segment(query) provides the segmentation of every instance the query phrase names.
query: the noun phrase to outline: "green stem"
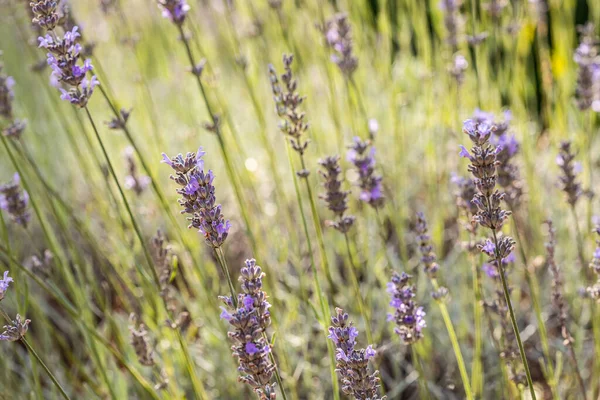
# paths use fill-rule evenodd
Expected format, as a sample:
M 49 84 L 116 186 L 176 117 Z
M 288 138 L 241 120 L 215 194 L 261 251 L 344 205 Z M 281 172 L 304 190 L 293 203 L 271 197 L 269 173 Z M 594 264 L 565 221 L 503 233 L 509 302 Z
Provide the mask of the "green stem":
M 472 268 L 473 290 L 475 297 L 475 301 L 473 305 L 475 332 L 475 345 L 472 365 L 471 382 L 474 398 L 478 398 L 483 392 L 483 373 L 482 352 L 483 348 L 482 331 L 482 297 L 480 280 L 481 278 L 474 254 L 470 253 L 471 266 Z
M 441 300 L 437 302 L 449 335 L 450 340 L 454 351 L 465 392 L 465 397 L 470 400 L 473 400 L 469 378 L 458 340 L 456 333 L 447 308 L 445 303 Z M 432 277 L 431 281 L 435 291 L 439 290 L 439 286 L 436 279 Z
M 428 400 L 432 397 L 429 392 L 421 361 L 416 349 L 416 344 L 409 345 L 411 349 L 412 357 L 413 364 L 418 374 L 418 378 L 419 386 L 420 390 L 419 399 L 423 400 Z
M 504 270 L 500 262 L 499 247 L 496 231 L 496 229 L 492 229 L 495 248 L 495 260 L 497 269 L 501 279 L 505 300 L 507 304 L 512 325 L 518 345 L 521 358 L 526 374 L 530 395 L 531 393 L 532 400 L 536 400 L 536 394 L 533 386 L 533 382 L 521 337 L 513 308 L 507 281 Z

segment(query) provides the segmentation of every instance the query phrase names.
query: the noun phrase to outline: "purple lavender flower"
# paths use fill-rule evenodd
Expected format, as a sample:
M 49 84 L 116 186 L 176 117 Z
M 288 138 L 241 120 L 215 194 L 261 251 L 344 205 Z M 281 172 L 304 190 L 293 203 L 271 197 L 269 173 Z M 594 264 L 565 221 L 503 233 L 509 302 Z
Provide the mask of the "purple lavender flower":
M 12 182 L 0 185 L 0 209 L 6 210 L 16 223 L 26 228 L 30 219 L 30 215 L 28 206 L 29 202 L 29 194 L 21 188 L 20 181 L 20 176 L 15 172 Z
M 134 159 L 134 149 L 131 147 L 127 147 L 124 152 L 126 161 L 128 166 L 128 170 L 129 174 L 125 178 L 124 184 L 126 189 L 133 190 L 138 196 L 142 194 L 147 187 L 151 182 L 150 177 L 143 175 L 140 176 L 137 171 L 137 166 Z
M 462 0 L 442 0 L 438 3 L 440 8 L 444 13 L 444 24 L 447 32 L 446 41 L 449 45 L 456 49 L 461 38 L 460 36 L 463 24 L 463 20 L 460 12 L 460 8 L 462 4 Z
M 190 9 L 190 7 L 185 0 L 158 0 L 158 4 L 160 9 L 162 9 L 162 14 L 164 18 L 168 18 L 170 20 L 175 24 L 179 26 L 183 24 L 187 13 Z
M 176 191 L 183 197 L 178 201 L 183 208 L 182 213 L 189 214 L 190 227 L 196 228 L 205 238 L 206 243 L 213 248 L 221 247 L 228 235 L 231 225 L 229 221 L 224 219 L 220 204 L 216 204 L 215 189 L 213 184 L 214 176 L 212 170 L 204 171 L 204 162 L 202 158 L 205 153 L 201 147 L 197 153 L 187 153 L 185 159 L 181 153 L 171 159 L 164 153 L 162 162 L 170 166 L 176 173 L 169 177 L 182 187 Z
M 347 154 L 347 160 L 354 164 L 359 176 L 358 185 L 361 189 L 359 198 L 370 205 L 374 208 L 380 208 L 384 205 L 384 200 L 382 182 L 382 177 L 376 174 L 374 170 L 375 166 L 375 150 L 370 141 L 362 141 L 359 137 L 355 137 L 353 144 L 349 146 L 349 150 Z
M 324 170 L 318 171 L 324 180 L 323 185 L 326 192 L 319 196 L 327 203 L 328 207 L 337 217 L 337 221 L 327 221 L 327 225 L 332 227 L 344 234 L 348 232 L 352 226 L 355 220 L 355 216 L 345 215 L 347 208 L 347 197 L 350 192 L 341 190 L 342 181 L 339 177 L 342 171 L 339 165 L 339 156 L 332 156 L 318 161 Z
M 416 342 L 423 337 L 422 331 L 427 325 L 424 317 L 426 314 L 422 307 L 418 307 L 416 303 L 413 299 L 416 295 L 414 286 L 410 285 L 411 276 L 403 272 L 402 274 L 394 273 L 390 281 L 387 286 L 387 291 L 391 297 L 390 306 L 395 309 L 394 314 L 388 314 L 388 321 L 394 321 L 396 325 L 394 332 L 400 337 L 404 344 L 411 344 Z
M 334 50 L 335 54 L 331 55 L 331 60 L 336 64 L 347 78 L 351 79 L 353 72 L 358 68 L 358 58 L 354 55 L 351 28 L 348 17 L 345 13 L 341 13 L 335 15 L 327 21 L 322 29 L 325 39 L 327 45 Z
M 7 76 L 3 71 L 4 65 L 0 61 L 0 117 L 3 117 L 8 122 L 8 126 L 5 127 L 2 132 L 5 136 L 10 137 L 19 138 L 25 128 L 26 123 L 24 121 L 16 119 L 13 114 L 13 106 L 14 94 L 13 89 L 15 82 L 11 76 Z
M 428 234 L 428 226 L 424 215 L 422 212 L 418 212 L 414 230 L 417 236 L 417 240 L 419 245 L 419 249 L 422 255 L 421 260 L 424 266 L 425 272 L 429 275 L 434 277 L 439 267 L 437 261 L 437 257 L 433 249 L 430 236 Z
M 87 72 L 94 70 L 89 58 L 80 63 L 81 56 L 84 49 L 78 41 L 81 36 L 78 26 L 73 26 L 71 29 L 66 31 L 62 39 L 55 34 L 48 34 L 38 38 L 39 46 L 48 50 L 47 57 L 47 62 L 52 70 L 51 79 L 58 87 L 61 93 L 60 98 L 82 108 L 86 106 L 95 88 L 100 83 L 94 74 L 90 79 L 86 78 Z M 59 86 L 62 84 L 66 85 L 66 88 Z
M 571 144 L 568 140 L 561 143 L 559 153 L 556 159 L 557 164 L 561 170 L 562 174 L 559 178 L 559 182 L 562 190 L 566 193 L 568 202 L 571 206 L 575 206 L 577 202 L 583 193 L 583 189 L 577 179 L 578 169 L 578 163 L 574 162 L 576 155 L 571 148 Z
M 337 371 L 341 377 L 342 391 L 346 394 L 358 400 L 382 400 L 378 393 L 379 383 L 378 370 L 371 374 L 368 372 L 368 362 L 377 354 L 370 344 L 366 349 L 356 349 L 356 339 L 358 336 L 358 331 L 349 321 L 349 317 L 341 308 L 336 308 L 336 315 L 331 318 L 332 324 L 329 329 L 329 334 L 328 338 L 335 344 L 336 349 Z
M 12 278 L 8 276 L 9 272 L 10 271 L 5 271 L 3 275 L 3 279 L 0 279 L 0 300 L 4 299 L 5 294 L 8 289 L 10 282 L 14 282 Z
M 9 324 L 3 327 L 4 331 L 0 335 L 0 341 L 17 341 L 24 337 L 28 329 L 28 326 L 31 321 L 28 319 L 23 320 L 23 319 L 18 313 L 15 319 Z
M 234 344 L 232 348 L 234 357 L 238 358 L 239 366 L 238 371 L 242 374 L 239 379 L 252 387 L 261 400 L 275 400 L 275 384 L 270 383 L 276 368 L 270 359 L 271 347 L 266 338 L 265 332 L 271 322 L 268 297 L 262 289 L 262 280 L 265 275 L 254 259 L 248 259 L 241 271 L 240 279 L 242 290 L 238 295 L 236 309 L 232 298 L 228 296 L 219 297 L 227 306 L 222 308 L 221 318 L 227 321 L 235 329 L 227 334 Z
M 575 51 L 574 58 L 579 67 L 577 79 L 577 85 L 575 94 L 578 107 L 581 110 L 586 110 L 592 108 L 595 112 L 600 112 L 600 59 L 598 47 L 598 40 L 594 33 L 595 27 L 591 21 L 585 25 L 577 28 L 581 35 L 581 40 L 579 45 Z
M 464 56 L 460 54 L 454 55 L 453 61 L 451 65 L 448 69 L 450 74 L 456 81 L 459 86 L 464 83 L 465 76 L 465 72 L 469 66 L 468 62 Z

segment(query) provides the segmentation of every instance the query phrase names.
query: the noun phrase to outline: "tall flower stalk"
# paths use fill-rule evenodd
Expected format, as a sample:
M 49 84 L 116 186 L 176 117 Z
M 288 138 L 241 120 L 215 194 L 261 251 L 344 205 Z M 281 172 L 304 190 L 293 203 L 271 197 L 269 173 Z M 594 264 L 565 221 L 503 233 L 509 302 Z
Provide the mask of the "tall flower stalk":
M 473 145 L 470 153 L 465 147 L 461 146 L 460 156 L 469 159 L 470 163 L 468 170 L 473 174 L 477 191 L 472 200 L 478 209 L 475 219 L 480 225 L 491 230 L 493 247 L 491 253 L 489 247 L 480 247 L 481 251 L 489 256 L 489 262 L 495 266 L 499 275 L 512 326 L 519 349 L 520 356 L 526 373 L 527 382 L 531 396 L 535 400 L 536 396 L 527 359 L 521 338 L 511 299 L 504 266 L 501 261 L 508 257 L 514 248 L 515 242 L 510 236 L 503 236 L 499 238 L 498 233 L 511 213 L 501 208 L 501 203 L 505 196 L 496 189 L 496 177 L 497 158 L 500 148 L 490 143 L 489 139 L 495 127 L 487 122 L 479 122 L 472 120 L 466 120 L 463 127 L 463 132 L 468 135 Z
M 437 261 L 437 257 L 433 249 L 428 231 L 427 222 L 423 213 L 418 212 L 415 226 L 415 231 L 421 255 L 421 262 L 434 290 L 432 296 L 439 308 L 448 332 L 460 373 L 465 393 L 467 399 L 473 398 L 469 377 L 453 323 L 447 308 L 446 303 L 448 296 L 448 289 L 440 285 L 437 280 L 437 272 L 439 268 Z
M 563 344 L 567 347 L 571 361 L 573 365 L 583 400 L 587 399 L 587 394 L 585 386 L 578 364 L 574 347 L 574 339 L 571 335 L 568 325 L 568 310 L 563 291 L 564 289 L 562 277 L 558 266 L 555 259 L 556 243 L 556 233 L 552 221 L 548 220 L 546 223 L 548 226 L 548 240 L 545 245 L 547 254 L 547 264 L 552 276 L 552 303 L 558 315 L 558 320 L 563 340 Z
M 357 267 L 351 252 L 350 243 L 348 233 L 355 221 L 355 217 L 351 215 L 346 215 L 347 208 L 347 197 L 350 192 L 342 190 L 342 182 L 340 176 L 342 172 L 339 162 L 339 156 L 331 156 L 318 161 L 323 169 L 318 172 L 324 180 L 323 185 L 325 189 L 325 193 L 320 196 L 327 204 L 329 209 L 334 213 L 336 220 L 328 221 L 325 224 L 332 227 L 344 235 L 348 259 L 350 263 L 350 274 L 357 298 L 360 313 L 363 318 L 368 341 L 373 342 L 369 313 L 360 290 L 360 284 L 358 278 Z
M 300 189 L 298 183 L 298 178 L 304 180 L 310 203 L 314 227 L 317 233 L 317 240 L 319 244 L 321 256 L 321 263 L 330 286 L 333 292 L 335 287 L 329 269 L 319 218 L 308 177 L 311 173 L 306 167 L 304 154 L 310 142 L 302 136 L 309 127 L 305 120 L 305 114 L 298 108 L 305 99 L 297 93 L 297 82 L 294 78 L 291 68 L 293 60 L 293 55 L 284 55 L 283 60 L 285 71 L 281 76 L 285 89 L 281 85 L 275 68 L 269 64 L 269 76 L 277 113 L 282 119 L 280 126 L 282 132 L 289 139 L 286 147 L 290 168 L 294 170 L 293 164 L 290 152 L 290 147 L 298 154 L 302 168 L 294 173 L 293 178 L 298 206 L 300 210 L 314 280 L 321 310 L 323 327 L 326 321 L 330 320 L 330 313 L 327 298 L 324 296 L 314 258 L 312 247 L 311 235 L 309 231 Z M 333 348 L 328 341 L 327 345 L 330 362 L 330 371 L 335 399 L 339 400 L 338 382 L 335 373 L 335 358 Z

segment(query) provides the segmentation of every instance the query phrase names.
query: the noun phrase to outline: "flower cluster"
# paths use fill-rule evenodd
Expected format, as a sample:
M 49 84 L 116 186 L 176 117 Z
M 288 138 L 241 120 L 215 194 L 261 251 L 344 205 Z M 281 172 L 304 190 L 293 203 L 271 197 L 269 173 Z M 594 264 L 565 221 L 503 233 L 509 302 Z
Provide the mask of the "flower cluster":
M 305 121 L 305 113 L 299 109 L 305 98 L 297 93 L 297 81 L 294 79 L 291 67 L 293 60 L 293 55 L 284 55 L 283 58 L 285 73 L 281 75 L 281 80 L 284 85 L 283 89 L 280 83 L 276 71 L 272 65 L 269 65 L 269 75 L 277 113 L 282 119 L 280 126 L 281 131 L 289 137 L 291 147 L 302 157 L 308 145 L 309 141 L 302 137 L 304 133 L 308 128 L 308 124 Z M 297 172 L 298 176 L 306 178 L 309 174 L 309 171 L 305 169 Z
M 5 294 L 8 289 L 10 282 L 14 282 L 12 278 L 8 276 L 9 272 L 5 271 L 3 275 L 3 279 L 0 279 L 0 300 L 4 299 Z
M 416 295 L 414 286 L 410 284 L 412 276 L 403 272 L 402 274 L 394 273 L 390 281 L 387 286 L 387 291 L 391 296 L 390 306 L 395 309 L 394 314 L 388 314 L 388 321 L 394 321 L 396 324 L 394 331 L 401 339 L 406 344 L 411 344 L 416 342 L 423 337 L 422 329 L 427 326 L 425 318 L 426 314 L 422 307 L 419 307 L 413 299 Z
M 453 61 L 448 70 L 450 74 L 456 81 L 458 85 L 462 85 L 464 81 L 465 77 L 465 72 L 468 67 L 468 62 L 464 56 L 460 54 L 456 54 L 453 59 Z
M 350 25 L 347 14 L 341 13 L 335 15 L 326 22 L 323 31 L 327 45 L 335 51 L 331 58 L 334 63 L 339 67 L 342 72 L 347 78 L 351 78 L 352 74 L 358 68 L 358 59 L 353 52 L 353 43 Z
M 356 339 L 358 336 L 358 331 L 349 320 L 349 315 L 339 308 L 336 308 L 336 315 L 331 318 L 332 324 L 329 328 L 329 334 L 328 338 L 335 344 L 336 348 L 337 371 L 341 377 L 342 390 L 346 394 L 358 400 L 383 400 L 378 394 L 378 389 L 380 385 L 379 373 L 377 370 L 371 374 L 368 369 L 368 361 L 377 355 L 371 344 L 365 349 L 356 349 Z
M 186 15 L 190 8 L 190 7 L 185 0 L 158 0 L 158 4 L 164 18 L 167 18 L 172 21 L 175 25 L 181 26 L 185 20 Z
M 440 0 L 439 6 L 444 13 L 444 24 L 447 33 L 446 42 L 455 49 L 456 49 L 460 40 L 460 35 L 463 24 L 463 20 L 460 12 L 460 8 L 462 4 L 462 0 Z
M 431 243 L 431 239 L 428 233 L 428 225 L 424 215 L 422 212 L 417 212 L 414 230 L 416 234 L 420 252 L 422 256 L 420 261 L 423 263 L 425 272 L 430 276 L 434 277 L 439 267 L 437 261 L 437 257 L 434 251 Z
M 151 345 L 145 325 L 142 323 L 138 323 L 138 319 L 135 313 L 132 313 L 129 320 L 130 324 L 129 328 L 130 332 L 130 342 L 133 347 L 140 364 L 147 366 L 153 366 L 155 363 L 154 356 L 154 352 Z
M 225 220 L 221 210 L 221 204 L 216 204 L 215 189 L 213 184 L 214 176 L 212 170 L 205 171 L 203 157 L 205 153 L 200 147 L 197 153 L 189 153 L 184 157 L 181 153 L 171 159 L 164 152 L 162 161 L 173 168 L 176 174 L 169 177 L 182 187 L 176 191 L 183 197 L 178 201 L 183 209 L 181 213 L 191 215 L 187 218 L 191 222 L 189 227 L 193 227 L 197 229 L 204 235 L 206 243 L 213 248 L 221 247 L 228 235 L 231 225 L 229 220 Z
M 375 148 L 370 141 L 364 141 L 355 136 L 353 144 L 349 146 L 349 150 L 347 154 L 347 158 L 355 167 L 359 177 L 358 181 L 358 185 L 361 189 L 360 199 L 374 208 L 379 208 L 383 206 L 384 200 L 382 182 L 382 177 L 374 173 L 375 165 Z
M 137 172 L 137 166 L 134 159 L 134 149 L 131 147 L 127 147 L 124 152 L 129 174 L 125 178 L 125 187 L 134 191 L 138 195 L 142 194 L 143 192 L 151 182 L 150 177 L 144 175 L 140 176 Z
M 596 275 L 597 276 L 597 280 L 595 284 L 588 287 L 587 292 L 591 298 L 600 303 L 600 223 L 595 227 L 594 232 L 598 234 L 599 239 L 595 242 L 597 243 L 592 260 L 589 265 L 589 266 Z
M 571 206 L 575 206 L 577 202 L 583 193 L 582 185 L 577 181 L 577 176 L 581 171 L 581 164 L 575 161 L 576 154 L 572 150 L 570 141 L 563 141 L 560 146 L 559 153 L 556 159 L 556 163 L 560 167 L 562 174 L 559 178 L 559 182 L 562 190 L 566 193 L 568 202 Z
M 8 325 L 3 326 L 4 331 L 0 335 L 0 341 L 17 341 L 24 337 L 28 329 L 28 326 L 31 321 L 28 319 L 23 319 L 18 313 L 15 319 Z
M 57 25 L 60 19 L 57 10 L 59 4 L 59 0 L 42 0 L 38 1 L 33 1 L 29 4 L 34 17 L 32 20 L 33 23 L 37 25 L 41 28 L 52 31 Z
M 597 112 L 600 112 L 600 56 L 597 43 L 599 43 L 594 33 L 595 27 L 593 23 L 589 22 L 587 24 L 578 28 L 581 36 L 580 44 L 575 51 L 574 60 L 578 65 L 577 85 L 575 94 L 578 107 L 581 110 L 585 110 L 592 109 Z
M 339 163 L 339 156 L 330 156 L 318 161 L 324 170 L 318 171 L 324 180 L 323 185 L 326 191 L 321 197 L 327 204 L 329 209 L 338 217 L 337 221 L 327 221 L 328 225 L 345 234 L 350 230 L 355 220 L 355 216 L 345 215 L 347 208 L 347 197 L 350 192 L 341 190 L 342 182 L 340 178 L 341 170 Z
M 92 71 L 93 67 L 90 59 L 86 59 L 81 64 L 81 58 L 83 47 L 78 42 L 81 35 L 78 26 L 74 26 L 71 30 L 66 30 L 61 40 L 54 31 L 38 38 L 39 46 L 44 48 L 48 51 L 47 56 L 47 62 L 52 70 L 51 79 L 56 85 L 65 84 L 70 90 L 59 87 L 62 99 L 82 108 L 86 106 L 95 88 L 100 83 L 94 74 L 90 79 L 86 78 L 87 72 Z
M 30 213 L 28 208 L 29 200 L 29 194 L 21 188 L 19 173 L 15 173 L 12 181 L 2 185 L 0 185 L 0 209 L 6 210 L 16 223 L 26 228 L 30 219 Z
M 484 243 L 479 246 L 480 250 L 490 258 L 490 261 L 483 264 L 482 268 L 487 275 L 492 278 L 499 278 L 499 273 L 495 266 L 495 262 L 490 262 L 495 260 L 495 254 L 496 247 L 494 243 L 488 238 Z M 516 258 L 515 253 L 511 250 L 507 256 L 501 259 L 501 264 L 503 268 L 504 273 L 506 273 L 507 267 L 511 264 L 515 262 Z M 509 245 L 511 242 L 504 243 L 501 237 L 499 241 L 501 245 Z M 512 245 L 514 248 L 514 243 Z
M 15 119 L 12 106 L 14 95 L 13 89 L 15 82 L 13 78 L 3 73 L 3 65 L 0 61 L 0 116 L 7 120 L 9 125 L 3 129 L 2 134 L 9 137 L 19 138 L 25 127 L 25 121 Z
M 242 290 L 238 295 L 236 305 L 232 298 L 227 296 L 219 297 L 227 306 L 222 308 L 221 318 L 226 319 L 234 329 L 227 334 L 233 342 L 232 346 L 233 356 L 237 358 L 239 363 L 238 371 L 242 374 L 239 379 L 253 388 L 261 400 L 275 400 L 275 384 L 270 382 L 275 371 L 275 366 L 270 360 L 271 347 L 266 338 L 265 331 L 271 325 L 268 297 L 262 289 L 262 280 L 265 275 L 254 259 L 245 260 L 245 266 L 241 270 L 240 278 Z

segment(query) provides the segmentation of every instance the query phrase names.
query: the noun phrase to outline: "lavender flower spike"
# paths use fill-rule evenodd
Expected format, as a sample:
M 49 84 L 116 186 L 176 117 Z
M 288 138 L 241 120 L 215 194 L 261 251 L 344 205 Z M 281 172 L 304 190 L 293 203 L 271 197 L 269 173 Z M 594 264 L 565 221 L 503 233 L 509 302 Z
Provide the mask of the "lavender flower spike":
M 556 160 L 557 165 L 561 168 L 562 174 L 559 181 L 562 189 L 567 196 L 568 203 L 572 206 L 575 206 L 577 202 L 583 193 L 582 185 L 577 181 L 577 175 L 580 171 L 582 165 L 575 161 L 574 162 L 576 156 L 571 147 L 571 143 L 568 141 L 563 141 L 560 146 L 560 150 Z
M 327 225 L 332 227 L 344 234 L 348 232 L 354 223 L 356 217 L 349 215 L 345 215 L 348 207 L 347 202 L 348 191 L 341 190 L 342 182 L 339 176 L 342 172 L 339 163 L 339 156 L 330 156 L 318 161 L 323 168 L 319 173 L 324 178 L 323 186 L 327 192 L 319 196 L 327 203 L 328 208 L 337 216 L 337 221 L 326 221 Z
M 422 307 L 418 307 L 413 299 L 415 296 L 415 290 L 414 286 L 410 285 L 411 276 L 403 272 L 402 274 L 394 273 L 388 285 L 387 290 L 391 296 L 391 300 L 390 304 L 395 310 L 394 314 L 388 314 L 388 321 L 393 321 L 397 324 L 394 332 L 400 337 L 404 344 L 411 344 L 416 342 L 423 337 L 422 331 L 427 325 L 424 318 L 426 314 Z
M 0 185 L 0 209 L 6 210 L 16 223 L 26 228 L 30 219 L 30 215 L 28 207 L 29 201 L 29 194 L 21 188 L 19 175 L 15 172 L 12 182 Z
M 158 4 L 162 11 L 163 18 L 167 18 L 175 24 L 179 26 L 183 24 L 187 13 L 190 9 L 190 7 L 185 0 L 158 0 Z
M 15 84 L 15 82 L 13 78 L 3 73 L 3 65 L 0 61 L 0 116 L 7 120 L 8 125 L 3 129 L 2 134 L 8 137 L 19 138 L 26 126 L 26 121 L 15 119 L 13 112 L 13 107 L 14 93 L 12 89 Z M 0 56 L 2 53 L 0 50 Z
M 3 326 L 4 332 L 0 334 L 0 341 L 17 341 L 21 339 L 26 333 L 28 329 L 28 326 L 31 321 L 28 319 L 23 320 L 21 316 L 17 314 L 15 319 L 10 324 Z
M 5 271 L 3 275 L 3 279 L 0 279 L 0 300 L 4 299 L 5 294 L 8 289 L 10 283 L 15 281 L 10 277 L 8 276 L 9 272 Z
M 375 150 L 370 141 L 362 141 L 359 137 L 355 137 L 353 144 L 349 146 L 350 149 L 347 154 L 348 160 L 353 163 L 359 176 L 358 184 L 361 189 L 360 199 L 374 208 L 380 208 L 384 205 L 384 200 L 382 182 L 382 177 L 376 174 L 374 170 L 375 166 Z
M 369 360 L 376 356 L 376 352 L 370 344 L 366 349 L 356 349 L 356 339 L 358 336 L 358 331 L 349 320 L 349 315 L 339 308 L 336 308 L 336 315 L 331 318 L 332 325 L 329 329 L 330 333 L 328 337 L 335 344 L 336 348 L 337 371 L 341 377 L 342 390 L 346 394 L 358 400 L 382 400 L 386 397 L 380 397 L 378 393 L 380 379 L 378 370 L 371 374 L 368 370 L 368 364 Z
M 335 53 L 331 56 L 331 60 L 337 65 L 345 76 L 350 79 L 353 73 L 358 68 L 358 59 L 354 54 L 351 27 L 348 20 L 348 15 L 341 13 L 334 16 L 328 20 L 322 30 L 325 37 L 326 43 L 329 47 L 333 49 Z
M 214 176 L 212 170 L 204 171 L 204 162 L 202 158 L 205 153 L 201 147 L 197 153 L 189 153 L 184 157 L 181 153 L 171 159 L 164 152 L 162 162 L 170 166 L 175 171 L 175 175 L 170 176 L 181 188 L 176 190 L 182 197 L 179 202 L 183 209 L 180 213 L 189 215 L 190 227 L 196 228 L 205 238 L 206 243 L 215 249 L 221 247 L 228 235 L 231 225 L 229 220 L 225 220 L 221 210 L 221 204 L 216 204 L 215 189 L 213 184 Z
M 270 360 L 271 347 L 266 338 L 265 332 L 271 322 L 268 297 L 262 289 L 262 280 L 265 275 L 254 259 L 245 260 L 245 267 L 242 268 L 240 277 L 242 292 L 238 294 L 237 309 L 233 306 L 233 298 L 226 296 L 219 297 L 227 306 L 222 308 L 221 318 L 227 321 L 235 329 L 227 334 L 233 342 L 232 350 L 239 363 L 238 371 L 242 374 L 238 380 L 251 386 L 261 400 L 272 400 L 276 399 L 275 384 L 271 382 L 276 367 Z

